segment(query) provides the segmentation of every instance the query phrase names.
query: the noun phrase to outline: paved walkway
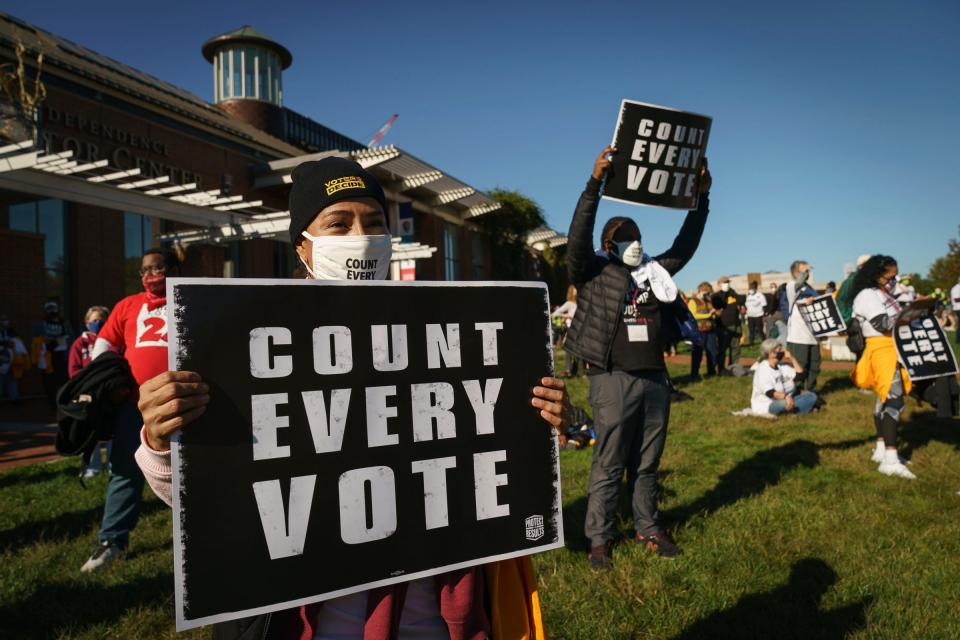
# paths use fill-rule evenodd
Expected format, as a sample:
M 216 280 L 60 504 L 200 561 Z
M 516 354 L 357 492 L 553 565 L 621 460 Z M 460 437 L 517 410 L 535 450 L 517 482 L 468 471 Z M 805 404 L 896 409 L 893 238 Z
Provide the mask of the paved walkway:
M 0 471 L 29 464 L 61 458 L 54 450 L 54 444 L 57 428 L 54 415 L 47 404 L 46 399 L 41 397 L 29 397 L 16 406 L 8 402 L 0 403 Z
M 35 463 L 58 459 L 62 457 L 54 450 L 54 443 L 57 430 L 57 424 L 1 422 L 0 427 L 0 471 Z
M 821 370 L 829 370 L 852 371 L 855 363 L 851 362 L 824 360 L 821 365 Z M 667 362 L 673 364 L 690 364 L 690 355 L 676 355 L 665 358 Z M 741 357 L 739 363 L 749 367 L 754 363 L 755 358 L 749 358 Z M 705 367 L 705 361 L 701 368 Z

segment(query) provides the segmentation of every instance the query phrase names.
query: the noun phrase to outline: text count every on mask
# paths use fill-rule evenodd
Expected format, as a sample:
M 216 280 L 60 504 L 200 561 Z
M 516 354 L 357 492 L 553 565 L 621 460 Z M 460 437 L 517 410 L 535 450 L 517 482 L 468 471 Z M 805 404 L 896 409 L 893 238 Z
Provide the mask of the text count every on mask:
M 349 470 L 339 477 L 337 489 L 340 508 L 340 536 L 346 544 L 361 544 L 393 536 L 397 529 L 395 471 L 386 465 Z M 292 477 L 290 481 L 289 503 L 298 507 L 286 509 L 279 479 L 252 483 L 271 560 L 302 554 L 316 485 L 316 474 Z M 446 382 L 410 384 L 413 443 L 457 437 L 457 426 L 452 407 L 458 389 Z M 348 422 L 351 388 L 301 392 L 315 453 L 340 452 Z M 290 427 L 289 415 L 280 415 L 278 408 L 290 402 L 288 392 L 252 395 L 251 400 L 253 461 L 290 457 L 290 446 L 278 444 L 278 430 Z M 457 473 L 460 461 L 454 456 L 411 461 L 409 472 L 422 476 L 426 530 L 448 527 L 447 473 Z M 278 355 L 275 348 L 292 344 L 292 334 L 286 327 L 260 327 L 249 331 L 250 374 L 257 379 L 283 378 L 293 374 L 293 355 Z M 508 485 L 508 474 L 497 473 L 496 464 L 507 462 L 507 452 L 503 449 L 472 454 L 477 521 L 510 515 L 510 505 L 498 501 L 497 487 Z M 313 370 L 320 375 L 348 374 L 354 367 L 351 330 L 344 326 L 318 326 L 312 332 Z M 399 435 L 390 431 L 389 420 L 398 416 L 397 406 L 388 406 L 389 399 L 397 395 L 396 385 L 365 387 L 366 439 L 368 448 L 400 445 Z M 407 325 L 371 325 L 372 367 L 379 372 L 402 371 L 408 367 Z M 428 369 L 461 367 L 460 324 L 425 324 L 424 329 Z M 460 385 L 475 415 L 476 435 L 481 436 L 495 433 L 494 412 L 504 378 L 499 377 L 482 380 L 463 380 Z M 498 333 L 503 330 L 503 322 L 479 322 L 467 329 L 480 332 L 483 366 L 498 366 Z

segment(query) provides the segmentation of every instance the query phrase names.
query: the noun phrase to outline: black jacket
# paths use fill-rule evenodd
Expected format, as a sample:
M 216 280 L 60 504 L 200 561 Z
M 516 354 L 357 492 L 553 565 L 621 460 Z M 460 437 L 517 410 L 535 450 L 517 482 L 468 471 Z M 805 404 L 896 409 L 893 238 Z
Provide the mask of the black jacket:
M 714 308 L 720 311 L 719 322 L 730 333 L 742 333 L 740 317 L 740 307 L 745 304 L 745 297 L 738 294 L 732 288 L 728 291 L 719 291 L 713 294 L 711 302 Z M 729 303 L 728 300 L 732 297 L 736 299 L 736 303 Z
M 113 435 L 114 419 L 118 407 L 128 401 L 137 388 L 128 363 L 123 357 L 113 352 L 104 352 L 60 388 L 57 395 L 59 429 L 55 444 L 57 452 L 64 456 L 83 455 L 85 461 L 99 440 L 111 439 Z
M 629 288 L 630 270 L 624 265 L 595 254 L 593 240 L 599 197 L 600 182 L 591 177 L 577 204 L 568 234 L 567 263 L 570 280 L 577 288 L 577 310 L 566 339 L 566 350 L 579 359 L 606 370 L 610 369 L 610 353 L 618 324 L 621 320 L 624 300 Z M 705 194 L 700 196 L 697 209 L 689 212 L 672 246 L 654 259 L 672 275 L 678 272 L 692 257 L 698 246 L 705 226 L 709 208 L 709 197 Z

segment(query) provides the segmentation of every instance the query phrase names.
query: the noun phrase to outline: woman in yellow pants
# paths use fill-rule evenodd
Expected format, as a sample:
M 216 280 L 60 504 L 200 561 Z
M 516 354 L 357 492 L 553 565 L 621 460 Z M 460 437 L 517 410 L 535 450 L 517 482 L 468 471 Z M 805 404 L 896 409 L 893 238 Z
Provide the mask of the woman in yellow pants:
M 859 321 L 866 345 L 851 378 L 858 387 L 875 391 L 877 398 L 874 415 L 878 438 L 872 461 L 879 463 L 878 471 L 886 475 L 912 479 L 916 477 L 905 465 L 897 450 L 897 430 L 905 403 L 904 399 L 911 389 L 911 382 L 904 367 L 900 363 L 892 334 L 901 306 L 891 294 L 898 271 L 897 261 L 890 256 L 874 255 L 862 265 L 855 277 L 851 293 L 853 300 L 853 316 Z

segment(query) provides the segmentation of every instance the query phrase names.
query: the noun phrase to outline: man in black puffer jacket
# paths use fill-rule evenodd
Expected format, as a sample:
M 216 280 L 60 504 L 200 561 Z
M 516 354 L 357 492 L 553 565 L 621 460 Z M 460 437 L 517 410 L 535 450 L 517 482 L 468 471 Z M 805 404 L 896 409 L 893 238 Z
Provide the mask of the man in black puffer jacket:
M 568 235 L 567 263 L 571 282 L 578 288 L 578 309 L 567 337 L 566 350 L 586 363 L 596 435 L 590 479 L 585 532 L 591 543 L 590 566 L 606 569 L 612 567 L 610 549 L 616 534 L 616 511 L 624 469 L 631 480 L 635 477 L 632 500 L 636 540 L 662 556 L 675 556 L 682 552 L 658 524 L 656 474 L 665 441 L 669 412 L 670 391 L 663 355 L 660 305 L 648 281 L 638 285 L 631 271 L 644 260 L 639 229 L 631 218 L 615 217 L 607 222 L 601 235 L 602 252 L 594 252 L 593 238 L 601 184 L 615 150 L 608 146 L 596 160 L 591 178 L 577 205 Z M 652 260 L 672 276 L 688 262 L 698 246 L 708 216 L 710 179 L 705 160 L 700 173 L 698 210 L 690 211 L 672 247 Z

